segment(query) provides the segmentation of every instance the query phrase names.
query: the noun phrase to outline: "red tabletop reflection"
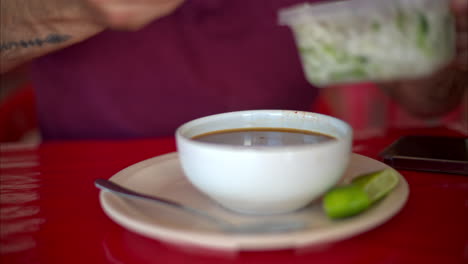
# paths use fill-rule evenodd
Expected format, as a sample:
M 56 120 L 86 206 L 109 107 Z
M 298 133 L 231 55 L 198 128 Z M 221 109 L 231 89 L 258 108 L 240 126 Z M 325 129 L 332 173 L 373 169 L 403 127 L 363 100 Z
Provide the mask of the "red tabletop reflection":
M 221 252 L 171 245 L 135 234 L 112 222 L 103 212 L 98 201 L 98 191 L 92 183 L 97 178 L 108 178 L 122 169 L 142 160 L 176 150 L 173 138 L 140 140 L 112 141 L 51 142 L 38 145 L 5 144 L 0 146 L 0 222 L 0 263 L 270 263 L 468 263 L 468 176 L 406 171 L 400 171 L 410 185 L 410 197 L 402 211 L 389 221 L 377 228 L 346 240 L 307 248 L 260 252 Z M 423 131 L 395 131 L 385 136 L 355 142 L 354 147 L 355 152 L 377 159 L 379 152 L 401 135 L 414 134 L 459 135 L 458 133 L 442 129 L 428 129 Z

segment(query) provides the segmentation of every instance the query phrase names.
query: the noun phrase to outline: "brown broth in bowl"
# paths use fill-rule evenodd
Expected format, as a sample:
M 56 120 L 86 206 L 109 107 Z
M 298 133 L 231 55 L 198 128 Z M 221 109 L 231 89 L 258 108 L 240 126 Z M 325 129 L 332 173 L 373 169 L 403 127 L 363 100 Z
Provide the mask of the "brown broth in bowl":
M 237 129 L 231 129 L 215 131 L 206 133 L 193 137 L 197 141 L 220 144 L 243 146 L 288 146 L 295 145 L 314 144 L 333 140 L 337 140 L 332 136 L 312 131 L 286 128 L 241 128 Z

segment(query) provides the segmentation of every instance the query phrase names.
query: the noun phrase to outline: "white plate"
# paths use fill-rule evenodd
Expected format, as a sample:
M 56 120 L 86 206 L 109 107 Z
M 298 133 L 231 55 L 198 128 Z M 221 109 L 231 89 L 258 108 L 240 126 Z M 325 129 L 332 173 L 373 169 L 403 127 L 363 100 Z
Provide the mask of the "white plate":
M 207 221 L 170 208 L 145 201 L 135 199 L 121 198 L 109 192 L 101 191 L 100 196 L 101 205 L 106 214 L 117 223 L 126 228 L 141 235 L 171 243 L 227 250 L 265 250 L 295 248 L 345 239 L 371 229 L 388 220 L 398 212 L 404 205 L 407 199 L 409 192 L 408 184 L 399 173 L 400 179 L 399 185 L 386 197 L 361 214 L 351 218 L 337 221 L 329 220 L 321 209 L 319 201 L 312 203 L 306 208 L 297 212 L 274 217 L 297 219 L 302 219 L 308 222 L 309 226 L 302 230 L 284 233 L 268 234 L 229 234 L 221 231 Z M 237 214 L 224 209 L 194 188 L 186 179 L 180 167 L 177 153 L 170 153 L 140 162 L 125 169 L 113 176 L 111 180 L 129 188 L 143 193 L 156 195 L 178 201 L 189 206 L 205 210 L 210 214 L 224 218 L 232 222 L 256 221 L 266 217 L 271 220 L 272 216 L 249 216 Z M 344 177 L 345 181 L 360 174 L 390 167 L 380 162 L 357 154 L 352 154 L 350 165 Z

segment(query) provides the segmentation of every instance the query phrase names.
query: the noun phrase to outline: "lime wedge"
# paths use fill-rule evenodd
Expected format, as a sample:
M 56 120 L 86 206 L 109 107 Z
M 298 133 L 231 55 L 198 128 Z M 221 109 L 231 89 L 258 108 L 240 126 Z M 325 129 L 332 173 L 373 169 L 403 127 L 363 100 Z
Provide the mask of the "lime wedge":
M 374 172 L 358 176 L 352 180 L 352 184 L 364 189 L 368 195 L 371 203 L 381 199 L 396 187 L 399 181 L 399 177 L 396 171 L 392 169 L 385 169 Z
M 354 178 L 350 184 L 333 188 L 324 195 L 322 205 L 326 213 L 330 218 L 335 219 L 349 217 L 360 213 L 370 207 L 372 204 L 381 199 L 395 188 L 399 182 L 399 178 L 396 172 L 392 169 L 386 169 L 362 175 Z
M 363 211 L 369 207 L 371 203 L 369 198 L 367 194 L 364 189 L 355 185 L 351 184 L 350 185 L 342 186 L 334 188 L 328 192 L 326 194 L 323 199 L 323 207 L 326 213 L 330 218 L 334 219 L 347 217 L 355 215 Z

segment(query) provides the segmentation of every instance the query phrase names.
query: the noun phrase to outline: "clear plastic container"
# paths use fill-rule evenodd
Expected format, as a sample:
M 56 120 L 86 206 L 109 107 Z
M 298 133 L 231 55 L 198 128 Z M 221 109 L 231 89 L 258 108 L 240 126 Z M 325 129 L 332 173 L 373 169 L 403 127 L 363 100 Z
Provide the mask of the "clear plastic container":
M 453 58 L 455 47 L 454 19 L 451 13 L 448 0 L 349 0 L 297 5 L 279 11 L 279 24 L 290 26 L 293 31 L 305 74 L 309 82 L 317 86 L 325 86 L 333 84 L 366 81 L 385 81 L 399 79 L 411 79 L 425 76 L 437 70 L 446 64 Z

